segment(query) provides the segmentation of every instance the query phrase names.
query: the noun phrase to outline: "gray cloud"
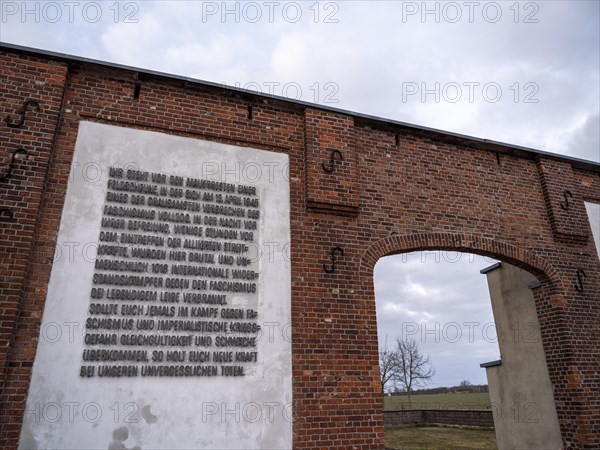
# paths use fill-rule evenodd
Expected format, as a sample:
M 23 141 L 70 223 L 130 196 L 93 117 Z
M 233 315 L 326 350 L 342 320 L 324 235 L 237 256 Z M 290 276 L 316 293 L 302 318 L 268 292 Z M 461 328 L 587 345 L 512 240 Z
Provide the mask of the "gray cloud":
M 574 132 L 566 150 L 569 155 L 584 159 L 596 161 L 600 161 L 600 115 L 597 113 L 588 117 L 585 121 L 583 125 Z
M 392 256 L 381 259 L 376 266 L 375 275 L 376 299 L 380 347 L 393 347 L 396 338 L 414 338 L 419 342 L 423 351 L 429 355 L 438 372 L 431 384 L 435 386 L 455 385 L 465 378 L 476 384 L 487 384 L 484 370 L 479 367 L 480 363 L 498 359 L 499 355 L 495 329 L 486 279 L 479 271 L 496 262 L 490 258 L 455 252 L 432 251 Z

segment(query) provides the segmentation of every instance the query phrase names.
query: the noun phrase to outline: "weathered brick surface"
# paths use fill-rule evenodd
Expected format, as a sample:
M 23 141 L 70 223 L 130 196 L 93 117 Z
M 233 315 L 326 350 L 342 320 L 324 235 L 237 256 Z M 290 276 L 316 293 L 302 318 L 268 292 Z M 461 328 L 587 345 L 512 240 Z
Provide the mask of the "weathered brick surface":
M 555 161 L 544 158 L 538 158 L 538 169 L 552 229 L 557 239 L 577 243 L 584 243 L 590 238 L 590 231 L 586 224 L 588 220 L 582 196 L 571 166 L 568 162 Z
M 358 163 L 354 122 L 352 117 L 346 117 L 331 113 L 307 108 L 304 113 L 305 128 L 306 174 L 306 188 L 307 208 L 312 211 L 324 210 L 350 214 L 357 214 L 359 205 Z
M 427 249 L 458 250 L 491 256 L 533 272 L 543 285 L 534 291 L 545 351 L 564 442 L 574 448 L 600 447 L 600 263 L 591 239 L 565 239 L 560 235 L 590 236 L 589 224 L 581 212 L 582 201 L 600 201 L 600 167 L 496 146 L 493 150 L 474 140 L 457 140 L 446 135 L 297 104 L 176 79 L 7 49 L 0 52 L 0 114 L 15 116 L 26 98 L 39 97 L 41 110 L 28 113 L 25 127 L 15 130 L 0 122 L 4 166 L 12 147 L 22 146 L 31 152 L 29 160 L 17 162 L 12 178 L 0 182 L 2 204 L 15 209 L 13 220 L 2 219 L 0 236 L 2 341 L 0 361 L 5 361 L 0 410 L 0 434 L 3 444 L 14 447 L 19 434 L 44 303 L 79 122 L 90 120 L 287 153 L 290 158 L 292 249 L 292 341 L 295 448 L 383 448 L 383 419 L 378 372 L 376 315 L 372 272 L 378 259 L 385 255 Z M 344 160 L 330 176 L 321 170 L 333 148 L 343 152 Z M 324 273 L 323 266 L 335 246 L 344 248 L 344 256 L 338 255 L 335 273 Z M 574 216 L 558 211 L 566 188 L 573 193 Z M 586 271 L 583 293 L 575 289 L 577 268 Z M 134 84 L 141 84 L 140 98 L 134 99 Z
M 43 306 L 43 296 L 38 299 L 37 307 L 23 302 L 25 291 L 30 287 L 25 280 L 32 275 L 35 232 L 40 219 L 41 203 L 61 105 L 67 68 L 63 64 L 47 61 L 29 61 L 10 55 L 3 55 L 0 71 L 0 176 L 8 175 L 9 162 L 14 161 L 9 176 L 0 181 L 0 208 L 4 210 L 0 223 L 0 381 L 7 376 L 13 381 L 4 388 L 6 393 L 17 392 L 15 388 L 26 389 L 32 362 L 37 344 L 37 334 Z M 39 106 L 29 105 L 23 118 L 21 113 L 27 100 L 37 101 Z M 22 126 L 11 128 L 8 124 L 16 125 L 22 121 Z M 21 407 L 16 399 L 10 403 Z M 7 360 L 10 351 L 12 358 Z M 0 414 L 8 413 L 4 409 Z
M 447 425 L 451 425 L 468 426 L 490 428 L 494 428 L 494 419 L 492 410 L 478 410 L 470 409 L 466 410 L 440 409 L 429 409 L 425 410 L 400 410 L 384 411 L 384 422 L 385 426 L 420 425 L 438 424 Z

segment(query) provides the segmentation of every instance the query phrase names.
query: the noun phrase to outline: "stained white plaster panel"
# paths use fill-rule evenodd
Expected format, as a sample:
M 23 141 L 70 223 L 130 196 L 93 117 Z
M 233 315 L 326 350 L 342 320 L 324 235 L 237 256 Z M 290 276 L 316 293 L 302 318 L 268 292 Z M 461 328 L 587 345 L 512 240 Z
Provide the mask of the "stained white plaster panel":
M 290 225 L 288 158 L 285 154 L 90 122 L 81 122 L 79 129 L 48 291 L 21 436 L 19 448 L 106 449 L 128 448 L 177 449 L 248 449 L 291 448 L 292 436 L 291 343 L 290 314 L 291 290 L 289 253 Z M 263 326 L 258 341 L 258 363 L 248 363 L 244 377 L 181 377 L 83 378 L 79 374 L 84 346 L 85 320 L 88 316 L 96 244 L 98 240 L 108 172 L 110 166 L 256 186 L 261 196 L 258 244 L 252 251 L 260 276 L 258 282 L 258 323 Z

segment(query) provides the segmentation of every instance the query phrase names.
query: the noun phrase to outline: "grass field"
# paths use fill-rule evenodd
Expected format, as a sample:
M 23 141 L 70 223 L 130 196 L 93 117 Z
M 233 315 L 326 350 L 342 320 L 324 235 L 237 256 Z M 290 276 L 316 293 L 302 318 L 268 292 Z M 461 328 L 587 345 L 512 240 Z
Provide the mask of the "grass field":
M 425 426 L 421 427 L 386 427 L 385 432 L 385 443 L 387 448 L 394 449 L 410 450 L 417 449 L 449 450 L 460 449 L 472 449 L 495 450 L 497 447 L 494 430 L 485 430 L 448 427 Z
M 384 401 L 384 410 L 407 409 L 490 409 L 491 405 L 489 393 L 457 393 L 455 394 L 424 394 L 411 396 L 411 404 L 409 407 L 408 396 L 385 396 Z

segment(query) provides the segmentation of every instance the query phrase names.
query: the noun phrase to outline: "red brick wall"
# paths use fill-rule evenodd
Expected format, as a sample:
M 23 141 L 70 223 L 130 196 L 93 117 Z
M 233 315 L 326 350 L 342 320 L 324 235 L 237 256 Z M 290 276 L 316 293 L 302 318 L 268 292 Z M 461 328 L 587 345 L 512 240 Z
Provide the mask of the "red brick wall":
M 20 429 L 19 420 L 28 387 L 44 302 L 43 291 L 47 283 L 48 263 L 40 261 L 36 256 L 36 235 L 47 219 L 41 214 L 45 186 L 60 112 L 66 73 L 64 64 L 38 60 L 27 60 L 3 54 L 0 69 L 0 177 L 8 174 L 8 166 L 15 151 L 22 148 L 26 153 L 18 152 L 10 176 L 0 181 L 0 208 L 6 210 L 0 221 L 0 376 L 2 391 L 2 401 L 0 409 L 1 433 L 13 437 Z M 22 127 L 8 127 L 6 119 L 12 124 L 18 123 L 25 100 L 36 100 L 39 104 L 39 108 L 30 105 L 26 112 Z M 52 215 L 60 215 L 60 210 L 55 210 Z
M 290 157 L 292 248 L 292 341 L 295 448 L 383 448 L 383 424 L 377 354 L 377 334 L 373 282 L 373 265 L 384 255 L 423 249 L 452 249 L 492 256 L 533 272 L 543 285 L 536 291 L 536 303 L 563 439 L 574 448 L 600 447 L 600 337 L 600 265 L 583 208 L 583 200 L 600 202 L 600 169 L 572 164 L 568 161 L 500 147 L 490 149 L 475 141 L 452 139 L 445 135 L 278 100 L 153 75 L 6 49 L 0 53 L 0 119 L 17 117 L 25 98 L 40 100 L 40 111 L 29 111 L 24 126 L 17 130 L 0 123 L 2 171 L 13 148 L 21 146 L 29 152 L 29 160 L 18 160 L 11 178 L 0 182 L 1 204 L 14 212 L 12 219 L 0 217 L 0 339 L 0 360 L 3 386 L 0 408 L 0 439 L 9 446 L 17 443 L 45 297 L 79 121 L 90 120 L 287 153 Z M 331 175 L 321 170 L 335 149 L 344 155 Z M 333 247 L 342 247 L 333 274 L 323 271 Z M 586 271 L 583 293 L 574 289 L 577 268 Z M 560 207 L 565 189 L 571 192 L 570 211 Z M 140 98 L 134 99 L 134 84 L 141 84 Z
M 452 425 L 468 426 L 490 428 L 494 428 L 494 419 L 492 410 L 463 409 L 417 409 L 413 410 L 409 409 L 403 410 L 394 410 L 384 411 L 384 424 L 387 426 L 397 426 L 410 425 L 410 426 L 435 424 Z

